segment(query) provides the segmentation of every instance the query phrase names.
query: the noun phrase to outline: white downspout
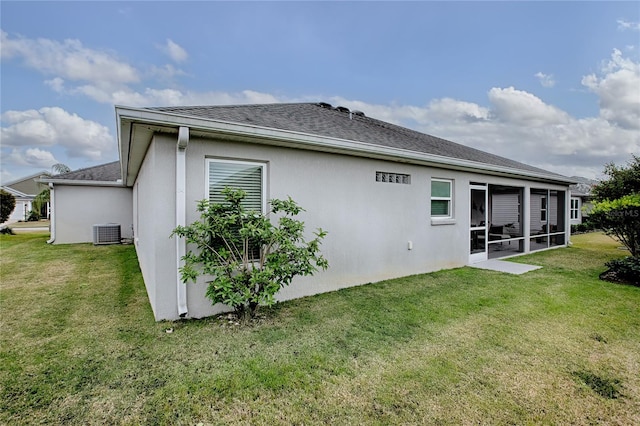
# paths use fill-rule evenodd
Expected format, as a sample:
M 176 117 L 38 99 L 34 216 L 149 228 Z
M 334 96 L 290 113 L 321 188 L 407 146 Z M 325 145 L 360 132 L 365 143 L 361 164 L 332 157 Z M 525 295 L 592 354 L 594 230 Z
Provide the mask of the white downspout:
M 189 140 L 189 127 L 179 127 L 176 155 L 176 226 L 186 226 L 186 150 Z M 179 317 L 185 317 L 188 313 L 186 289 L 186 284 L 182 282 L 179 270 L 184 264 L 182 258 L 186 252 L 186 243 L 184 237 L 178 237 L 176 240 L 176 263 L 177 267 L 176 272 L 177 308 Z
M 49 245 L 55 242 L 55 238 L 56 236 L 55 231 L 56 227 L 55 216 L 55 206 L 54 202 L 55 198 L 54 183 L 50 183 L 48 184 L 50 191 L 50 202 L 49 200 L 50 208 L 50 239 L 46 241 Z

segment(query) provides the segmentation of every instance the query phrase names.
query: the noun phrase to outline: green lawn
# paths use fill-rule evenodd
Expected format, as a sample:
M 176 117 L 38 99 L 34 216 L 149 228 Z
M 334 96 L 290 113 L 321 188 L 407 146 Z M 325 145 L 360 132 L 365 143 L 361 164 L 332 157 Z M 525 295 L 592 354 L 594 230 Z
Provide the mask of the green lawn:
M 625 255 L 610 238 L 597 234 L 574 236 L 574 246 L 521 257 L 514 261 L 543 265 L 542 269 L 518 276 L 465 268 L 403 278 L 284 303 L 270 309 L 259 323 L 242 329 L 223 318 L 155 324 L 132 246 L 46 245 L 42 234 L 0 235 L 1 324 L 0 359 L 0 424 L 351 424 L 640 424 L 640 288 L 598 281 L 605 260 Z

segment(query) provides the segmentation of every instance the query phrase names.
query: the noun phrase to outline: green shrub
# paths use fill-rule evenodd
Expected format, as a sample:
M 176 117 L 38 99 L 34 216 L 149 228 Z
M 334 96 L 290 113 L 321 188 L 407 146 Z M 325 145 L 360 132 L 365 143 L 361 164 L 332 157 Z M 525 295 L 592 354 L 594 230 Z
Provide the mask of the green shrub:
M 41 218 L 40 214 L 36 211 L 35 210 L 31 210 L 28 215 L 27 220 L 28 222 L 33 221 L 39 221 Z
M 606 200 L 594 203 L 594 207 L 591 213 L 590 218 L 593 222 L 603 229 L 606 234 L 614 237 L 628 248 L 633 257 L 640 255 L 640 193 L 635 193 L 612 200 Z
M 198 203 L 197 210 L 201 215 L 201 219 L 188 226 L 178 226 L 171 234 L 185 238 L 190 248 L 184 257 L 184 266 L 180 268 L 182 280 L 195 282 L 198 275 L 209 275 L 215 277 L 209 283 L 206 294 L 213 304 L 222 303 L 232 307 L 243 322 L 253 317 L 259 305 L 271 305 L 275 303 L 275 295 L 279 289 L 290 284 L 294 277 L 311 275 L 319 269 L 327 269 L 328 263 L 318 250 L 326 232 L 320 229 L 315 232 L 315 237 L 307 242 L 304 238 L 304 223 L 294 218 L 302 209 L 290 198 L 286 200 L 271 199 L 271 215 L 275 216 L 273 224 L 268 215 L 246 210 L 242 203 L 246 195 L 246 191 L 224 188 L 225 203 L 211 203 L 205 199 Z
M 3 190 L 0 190 L 0 223 L 3 223 L 8 220 L 9 217 L 15 208 L 15 197 L 11 194 Z
M 621 259 L 617 259 L 607 262 L 606 266 L 610 269 L 606 272 L 614 274 L 616 278 L 634 285 L 640 285 L 640 257 L 629 256 Z
M 575 224 L 571 225 L 571 233 L 574 234 L 590 232 L 594 231 L 594 227 L 592 223 L 586 222 L 582 222 L 584 223 Z

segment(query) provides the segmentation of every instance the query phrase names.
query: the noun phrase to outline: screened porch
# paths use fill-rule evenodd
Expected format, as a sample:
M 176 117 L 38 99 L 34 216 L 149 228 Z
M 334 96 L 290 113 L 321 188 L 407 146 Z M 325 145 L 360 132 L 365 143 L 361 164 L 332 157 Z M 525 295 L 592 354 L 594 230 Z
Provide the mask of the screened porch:
M 564 245 L 567 241 L 566 228 L 566 192 L 540 188 L 529 188 L 494 185 L 472 184 L 470 195 L 471 221 L 470 261 L 481 260 L 485 257 L 491 259 L 497 258 Z

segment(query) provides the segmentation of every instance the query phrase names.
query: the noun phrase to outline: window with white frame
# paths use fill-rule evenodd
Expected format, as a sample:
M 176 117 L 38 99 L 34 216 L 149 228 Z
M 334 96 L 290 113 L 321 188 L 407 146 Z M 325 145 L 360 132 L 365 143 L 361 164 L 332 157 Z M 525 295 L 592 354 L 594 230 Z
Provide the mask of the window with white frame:
M 579 199 L 577 198 L 571 198 L 570 214 L 570 218 L 575 220 L 579 219 Z
M 246 197 L 242 203 L 246 210 L 261 213 L 265 212 L 266 206 L 265 164 L 252 162 L 228 160 L 207 159 L 207 198 L 214 203 L 220 203 L 224 201 L 224 196 L 221 192 L 227 187 L 234 189 L 240 189 L 246 192 Z
M 448 179 L 439 179 L 433 178 L 431 181 L 431 217 L 436 218 L 453 218 L 452 205 L 453 181 Z
M 547 219 L 547 200 L 546 196 L 543 196 L 541 199 L 541 203 L 540 216 L 541 222 L 546 223 Z

